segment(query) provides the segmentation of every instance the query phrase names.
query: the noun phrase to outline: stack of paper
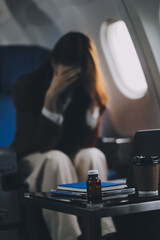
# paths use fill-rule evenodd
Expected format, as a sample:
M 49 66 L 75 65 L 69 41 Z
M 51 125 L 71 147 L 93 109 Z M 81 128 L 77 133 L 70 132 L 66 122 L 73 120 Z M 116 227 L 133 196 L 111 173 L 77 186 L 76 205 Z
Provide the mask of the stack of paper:
M 53 189 L 50 191 L 52 195 L 57 197 L 59 196 L 60 198 L 77 199 L 87 199 L 87 186 L 86 182 L 78 182 L 74 183 L 62 184 L 58 185 L 56 190 Z M 135 193 L 135 189 L 133 188 L 128 188 L 125 182 L 123 181 L 109 181 L 105 182 L 101 182 L 102 196 L 102 200 L 108 199 L 128 196 L 129 194 L 133 194 Z
M 87 190 L 87 187 L 86 182 L 78 182 L 74 183 L 71 183 L 58 185 L 57 188 L 59 190 L 68 191 L 81 192 L 85 192 L 86 194 Z M 113 190 L 122 189 L 128 186 L 124 183 L 112 182 L 106 181 L 108 182 L 101 182 L 101 188 L 102 192 L 107 191 Z

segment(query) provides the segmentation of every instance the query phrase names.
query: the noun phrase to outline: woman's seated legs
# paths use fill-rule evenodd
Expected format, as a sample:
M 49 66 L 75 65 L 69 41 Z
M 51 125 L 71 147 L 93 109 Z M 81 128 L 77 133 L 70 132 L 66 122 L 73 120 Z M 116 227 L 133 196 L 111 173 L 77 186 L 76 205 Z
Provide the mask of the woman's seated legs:
M 87 181 L 87 171 L 90 169 L 98 169 L 100 177 L 102 181 L 107 181 L 107 170 L 108 172 L 107 164 L 105 156 L 99 149 L 95 148 L 87 148 L 79 151 L 72 162 L 70 158 L 65 154 L 61 151 L 55 150 L 44 153 L 37 153 L 31 154 L 22 159 L 21 164 L 20 164 L 23 176 L 25 176 L 25 181 L 29 186 L 29 191 L 50 191 L 50 189 L 56 188 L 58 184 L 63 184 L 71 182 L 83 181 Z M 48 227 L 51 236 L 53 240 L 60 240 L 64 239 L 69 240 L 76 240 L 79 235 L 80 237 L 81 231 L 76 216 L 65 214 L 43 209 L 43 215 Z M 115 229 L 111 218 L 103 218 L 102 223 L 102 235 L 104 235 L 115 231 Z
M 62 152 L 55 150 L 44 153 L 37 153 L 29 155 L 22 159 L 21 168 L 22 169 L 23 165 L 25 169 L 24 172 L 28 169 L 26 175 L 28 175 L 25 182 L 28 183 L 30 191 L 40 191 L 44 192 L 56 188 L 58 184 L 66 183 L 71 182 L 77 182 L 78 180 L 74 167 L 70 159 L 67 155 Z M 56 212 L 50 210 L 42 209 L 42 213 L 47 225 L 48 229 L 53 240 L 76 240 L 79 235 L 80 237 L 81 231 L 77 219 L 77 217 L 72 215 Z M 27 164 L 29 168 L 26 168 Z M 30 170 L 30 175 L 29 173 Z

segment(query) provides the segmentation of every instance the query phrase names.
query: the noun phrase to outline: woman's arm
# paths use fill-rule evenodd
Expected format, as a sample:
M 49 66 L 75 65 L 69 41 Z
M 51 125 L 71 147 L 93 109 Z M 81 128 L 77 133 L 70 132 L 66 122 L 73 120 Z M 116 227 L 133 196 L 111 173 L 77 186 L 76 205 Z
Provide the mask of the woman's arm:
M 77 75 L 80 71 L 80 69 L 76 67 L 69 67 L 59 66 L 56 74 L 54 74 L 53 78 L 49 85 L 45 90 L 43 84 L 46 80 L 43 75 L 37 77 L 35 74 L 29 74 L 22 77 L 16 82 L 14 89 L 13 96 L 16 109 L 16 130 L 14 142 L 13 141 L 12 145 L 19 156 L 25 155 L 35 151 L 39 151 L 44 152 L 55 148 L 56 144 L 60 137 L 62 126 L 63 128 L 63 104 L 60 104 L 62 106 L 62 110 L 58 108 L 61 95 L 66 89 L 70 85 L 78 79 Z M 57 121 L 57 117 L 60 121 Z
M 58 125 L 44 116 L 41 112 L 43 104 L 42 100 L 38 93 L 38 85 L 36 88 L 34 85 L 33 79 L 29 79 L 24 76 L 19 79 L 16 83 L 14 89 L 13 95 L 16 112 L 16 131 L 14 140 L 12 145 L 16 152 L 18 156 L 22 156 L 36 151 L 46 151 L 54 148 L 59 137 L 62 126 Z
M 98 137 L 99 137 L 99 133 L 101 118 L 100 114 L 99 107 L 95 107 L 88 109 L 86 113 L 86 117 L 85 119 L 86 123 L 85 126 L 83 140 L 84 138 L 84 147 L 94 147 L 96 145 Z

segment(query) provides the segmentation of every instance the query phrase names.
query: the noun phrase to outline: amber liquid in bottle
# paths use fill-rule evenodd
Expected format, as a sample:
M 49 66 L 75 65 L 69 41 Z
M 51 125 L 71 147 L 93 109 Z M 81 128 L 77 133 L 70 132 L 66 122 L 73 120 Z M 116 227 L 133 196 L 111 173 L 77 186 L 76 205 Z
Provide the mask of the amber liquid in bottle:
M 87 195 L 88 203 L 94 203 L 92 204 L 101 203 L 102 199 L 101 188 L 101 181 L 98 176 L 98 170 L 88 170 L 88 174 L 87 187 Z

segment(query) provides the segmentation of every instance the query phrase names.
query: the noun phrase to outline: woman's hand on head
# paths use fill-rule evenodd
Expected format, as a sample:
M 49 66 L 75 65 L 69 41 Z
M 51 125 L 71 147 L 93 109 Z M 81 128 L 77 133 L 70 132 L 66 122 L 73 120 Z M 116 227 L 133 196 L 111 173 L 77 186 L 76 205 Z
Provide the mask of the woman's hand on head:
M 58 112 L 57 106 L 60 99 L 61 94 L 73 84 L 75 83 L 75 85 L 77 80 L 78 82 L 80 71 L 81 73 L 81 69 L 80 67 L 72 66 L 66 66 L 59 64 L 54 66 L 54 75 L 49 88 L 46 93 L 44 107 L 45 107 L 50 111 L 54 112 Z M 77 84 L 78 86 L 78 83 Z
M 55 71 L 49 90 L 50 91 L 54 92 L 54 94 L 58 95 L 60 94 L 67 89 L 70 85 L 78 80 L 78 75 L 81 71 L 81 69 L 80 67 L 72 66 L 66 66 L 59 64 L 54 67 L 54 70 Z

